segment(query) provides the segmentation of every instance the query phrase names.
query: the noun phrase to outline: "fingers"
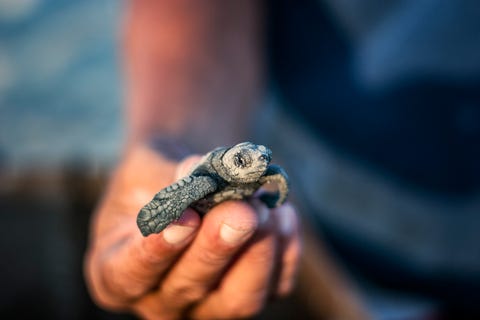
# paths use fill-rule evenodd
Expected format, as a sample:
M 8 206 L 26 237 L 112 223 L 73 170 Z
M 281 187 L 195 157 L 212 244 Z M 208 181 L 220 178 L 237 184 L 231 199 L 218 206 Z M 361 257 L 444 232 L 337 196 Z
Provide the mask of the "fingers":
M 91 251 L 86 261 L 86 274 L 93 294 L 99 302 L 107 307 L 121 306 L 138 297 L 157 286 L 159 280 L 174 261 L 194 237 L 200 225 L 200 218 L 194 210 L 188 209 L 179 220 L 173 223 L 161 233 L 152 235 L 146 238 L 142 237 L 139 231 L 129 223 L 122 228 L 118 223 L 116 227 L 116 232 L 102 233 L 101 241 L 96 243 L 96 249 Z M 177 175 L 185 176 L 192 166 L 200 157 L 191 156 L 187 158 L 177 166 Z M 148 200 L 139 200 L 140 204 Z M 117 200 L 118 196 L 111 199 Z M 145 199 L 152 197 L 148 195 Z
M 243 202 L 229 201 L 221 204 L 212 209 L 204 218 L 202 226 L 195 240 L 174 266 L 162 283 L 155 300 L 167 302 L 170 310 L 181 310 L 203 298 L 217 285 L 224 272 L 242 247 L 254 233 L 258 224 L 257 214 L 249 205 Z
M 280 237 L 280 252 L 281 250 L 280 264 L 282 267 L 278 276 L 278 281 L 276 285 L 275 294 L 279 296 L 286 296 L 291 292 L 295 284 L 296 276 L 298 269 L 299 262 L 302 249 L 301 245 L 301 241 L 299 233 L 298 217 L 293 206 L 287 203 L 280 207 L 273 209 L 272 212 L 278 222 L 278 226 Z
M 248 318 L 257 314 L 262 308 L 271 294 L 285 296 L 291 291 L 295 283 L 295 276 L 297 271 L 301 248 L 296 215 L 294 208 L 289 204 L 270 211 L 263 205 L 256 202 L 254 206 L 259 214 L 267 221 L 260 226 L 253 239 L 249 240 L 249 245 L 224 276 L 218 288 L 214 291 L 192 311 L 194 318 Z
M 187 210 L 177 222 L 173 223 L 161 233 L 143 237 L 139 232 L 135 232 L 111 248 L 101 256 L 93 257 L 90 263 L 97 271 L 89 272 L 90 277 L 100 277 L 91 281 L 95 295 L 99 301 L 110 306 L 121 305 L 143 294 L 157 286 L 159 280 L 174 261 L 191 241 L 196 233 L 200 224 L 200 219 L 197 213 L 192 210 Z
M 107 241 L 114 244 L 93 249 L 86 260 L 87 275 L 95 300 L 104 306 L 112 309 L 131 308 L 141 315 L 148 317 L 185 314 L 185 310 L 193 310 L 195 317 L 216 318 L 250 316 L 259 311 L 272 291 L 272 282 L 279 282 L 274 287 L 278 294 L 283 295 L 291 290 L 300 249 L 297 224 L 293 208 L 286 206 L 270 211 L 265 206 L 254 209 L 245 202 L 229 201 L 214 207 L 201 222 L 197 213 L 190 209 L 185 212 L 180 220 L 166 228 L 162 233 L 143 238 L 136 228 L 134 233 L 127 229 L 123 235 L 115 238 L 124 240 Z M 201 157 L 186 158 L 177 168 L 176 179 L 186 176 Z M 274 276 L 279 265 L 278 277 Z
M 232 247 L 222 242 L 217 224 L 224 214 L 213 209 L 205 218 L 204 223 L 195 241 L 165 278 L 157 292 L 144 299 L 136 306 L 138 313 L 147 317 L 160 313 L 166 317 L 190 310 L 188 315 L 197 318 L 240 318 L 253 316 L 258 313 L 274 290 L 284 295 L 292 289 L 300 252 L 300 244 L 294 208 L 287 205 L 271 212 L 263 205 L 256 204 L 258 226 L 252 238 L 240 242 Z M 227 202 L 215 208 L 225 210 L 229 208 L 236 210 L 237 214 L 242 214 L 238 206 L 243 202 Z M 276 272 L 277 266 L 281 266 L 277 276 Z M 248 206 L 245 210 L 252 210 Z M 202 238 L 208 240 L 203 243 Z
M 262 207 L 256 206 L 260 216 L 266 220 L 259 228 L 254 236 L 238 258 L 223 277 L 217 289 L 210 294 L 207 298 L 192 311 L 193 318 L 202 318 L 206 319 L 211 318 L 221 319 L 232 318 L 244 318 L 256 315 L 263 307 L 269 295 L 274 268 L 277 261 L 278 247 L 277 236 L 275 232 L 275 221 L 269 217 L 269 211 L 263 204 Z

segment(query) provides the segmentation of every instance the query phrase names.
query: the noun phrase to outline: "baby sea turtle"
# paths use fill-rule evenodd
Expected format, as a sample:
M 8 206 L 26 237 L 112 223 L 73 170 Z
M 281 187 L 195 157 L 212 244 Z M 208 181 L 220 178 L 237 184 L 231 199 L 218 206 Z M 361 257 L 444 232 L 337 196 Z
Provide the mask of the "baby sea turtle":
M 257 145 L 250 142 L 244 142 L 234 146 L 217 148 L 205 155 L 193 169 L 190 174 L 158 192 L 151 201 L 140 210 L 137 219 L 137 225 L 144 236 L 154 233 L 159 233 L 172 222 L 178 219 L 187 207 L 192 207 L 200 213 L 204 214 L 215 205 L 226 200 L 239 200 L 251 196 L 263 185 L 267 183 L 274 183 L 278 186 L 275 191 L 264 192 L 258 197 L 271 209 L 284 203 L 288 194 L 288 178 L 284 170 L 279 166 L 270 164 L 271 158 L 271 151 L 263 145 Z

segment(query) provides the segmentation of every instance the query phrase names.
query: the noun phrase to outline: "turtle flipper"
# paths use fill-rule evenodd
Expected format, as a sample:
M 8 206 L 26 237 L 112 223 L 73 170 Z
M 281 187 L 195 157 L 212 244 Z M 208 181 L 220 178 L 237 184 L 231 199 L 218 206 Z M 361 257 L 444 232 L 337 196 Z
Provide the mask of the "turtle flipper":
M 137 224 L 141 232 L 145 236 L 154 233 L 159 233 L 164 229 L 172 222 L 179 219 L 184 210 L 194 202 L 204 197 L 208 194 L 214 192 L 217 188 L 217 184 L 214 179 L 208 176 L 193 176 L 191 175 L 180 180 L 158 192 L 151 201 L 142 208 L 138 214 L 137 219 Z
M 266 192 L 260 195 L 260 200 L 266 204 L 268 208 L 273 208 L 277 207 L 281 205 L 285 202 L 288 195 L 289 189 L 289 180 L 287 175 L 285 171 L 280 166 L 274 165 L 270 165 L 267 169 L 265 173 L 259 180 L 262 185 L 268 183 L 273 183 L 277 184 L 278 189 L 274 192 Z

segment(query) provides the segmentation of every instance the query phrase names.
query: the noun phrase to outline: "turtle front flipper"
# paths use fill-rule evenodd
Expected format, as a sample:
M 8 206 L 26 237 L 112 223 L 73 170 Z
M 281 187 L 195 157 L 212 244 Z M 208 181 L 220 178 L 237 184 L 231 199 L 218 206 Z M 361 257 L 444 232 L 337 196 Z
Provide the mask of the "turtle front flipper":
M 277 186 L 277 190 L 273 192 L 268 191 L 260 195 L 260 200 L 266 204 L 268 208 L 273 208 L 277 207 L 281 205 L 285 202 L 288 195 L 289 189 L 289 180 L 287 175 L 285 171 L 280 166 L 274 165 L 269 165 L 265 173 L 258 181 L 263 185 L 269 183 L 275 183 Z
M 140 210 L 137 217 L 137 224 L 143 236 L 147 236 L 153 233 L 159 233 L 164 229 L 172 222 L 179 219 L 182 213 L 194 202 L 204 197 L 208 194 L 214 192 L 217 188 L 217 184 L 214 179 L 208 176 L 188 176 L 163 189 L 155 195 L 153 199 Z

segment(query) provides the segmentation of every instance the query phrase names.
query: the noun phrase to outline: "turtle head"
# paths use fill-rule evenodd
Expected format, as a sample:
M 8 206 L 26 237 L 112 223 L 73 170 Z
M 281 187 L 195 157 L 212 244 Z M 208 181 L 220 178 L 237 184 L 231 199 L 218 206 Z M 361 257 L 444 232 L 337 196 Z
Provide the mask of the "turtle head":
M 243 142 L 232 147 L 224 153 L 221 159 L 221 168 L 219 168 L 218 172 L 222 178 L 229 182 L 238 183 L 249 183 L 257 181 L 265 172 L 271 160 L 271 151 L 263 145 L 257 145 L 250 142 Z

